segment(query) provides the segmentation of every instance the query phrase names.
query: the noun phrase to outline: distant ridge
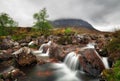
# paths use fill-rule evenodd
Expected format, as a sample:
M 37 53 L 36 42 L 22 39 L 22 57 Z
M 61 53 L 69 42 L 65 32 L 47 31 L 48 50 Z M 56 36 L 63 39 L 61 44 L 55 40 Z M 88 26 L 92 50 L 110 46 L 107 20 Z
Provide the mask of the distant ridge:
M 92 30 L 96 30 L 93 26 L 86 21 L 85 21 L 81 19 L 59 19 L 52 21 L 52 25 L 55 27 L 75 27 L 86 28 Z

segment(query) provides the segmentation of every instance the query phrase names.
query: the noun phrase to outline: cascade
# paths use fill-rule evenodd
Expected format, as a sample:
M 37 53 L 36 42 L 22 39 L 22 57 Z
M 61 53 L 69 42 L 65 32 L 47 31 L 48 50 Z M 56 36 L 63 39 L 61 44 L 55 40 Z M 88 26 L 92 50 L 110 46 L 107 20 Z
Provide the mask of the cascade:
M 104 65 L 105 68 L 108 69 L 109 69 L 108 58 L 106 57 L 101 57 L 96 50 L 95 51 L 97 55 L 102 61 Z M 95 43 L 91 43 L 87 44 L 87 47 L 85 48 L 91 48 L 95 49 Z
M 79 55 L 78 55 L 74 52 L 70 52 L 66 57 L 64 61 L 65 64 L 72 70 L 77 70 L 78 68 L 79 62 L 78 57 L 79 59 Z
M 44 44 L 41 45 L 39 49 L 39 51 L 43 52 L 43 47 L 48 46 L 50 46 L 52 42 L 50 40 L 48 43 Z
M 102 57 L 102 60 L 106 69 L 109 69 L 110 68 L 108 62 L 108 58 L 106 57 Z
M 52 42 L 50 41 L 47 43 L 46 44 L 43 44 L 40 46 L 39 50 L 36 51 L 32 51 L 33 54 L 35 54 L 35 55 L 41 55 L 42 56 L 43 55 L 43 56 L 45 55 L 45 56 L 48 56 L 48 53 L 49 53 L 49 48 L 48 48 L 46 53 L 43 53 L 43 47 L 45 47 L 45 46 L 50 46 Z M 43 55 L 43 54 L 45 54 Z
M 87 46 L 87 48 L 93 48 L 94 50 L 95 46 L 95 43 L 88 43 Z

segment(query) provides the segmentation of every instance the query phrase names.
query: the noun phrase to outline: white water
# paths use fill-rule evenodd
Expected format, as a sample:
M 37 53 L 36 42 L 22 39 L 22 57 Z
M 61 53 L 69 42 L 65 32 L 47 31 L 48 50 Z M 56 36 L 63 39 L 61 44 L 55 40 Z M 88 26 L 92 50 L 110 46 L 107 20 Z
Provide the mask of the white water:
M 48 48 L 46 53 L 43 53 L 43 47 L 48 46 L 50 46 L 52 42 L 50 40 L 48 43 L 44 44 L 41 45 L 39 49 L 39 50 L 31 52 L 35 55 L 40 56 L 49 56 L 49 48 Z
M 28 46 L 34 45 L 34 41 L 32 41 L 28 43 Z
M 102 57 L 102 60 L 106 69 L 109 69 L 110 68 L 108 62 L 108 58 L 106 57 Z
M 41 45 L 39 49 L 39 51 L 42 51 L 43 53 L 43 47 L 48 46 L 50 46 L 52 42 L 50 40 L 48 43 L 44 44 Z
M 95 43 L 88 43 L 87 46 L 87 48 L 93 48 L 94 50 L 95 46 Z
M 78 71 L 73 71 L 67 67 L 64 63 L 61 63 L 57 64 L 53 64 L 52 66 L 53 68 L 57 68 L 58 66 L 58 70 L 55 71 L 55 74 L 59 77 L 54 81 L 82 81 L 76 76 L 77 72 Z M 61 69 L 60 70 L 60 68 L 61 68 Z M 61 76 L 61 77 L 60 78 L 60 76 Z
M 88 43 L 85 47 L 81 48 L 81 50 L 90 49 L 95 49 L 95 43 Z
M 70 52 L 66 57 L 64 61 L 65 64 L 72 70 L 77 70 L 78 68 L 79 62 L 78 57 L 79 59 L 79 55 L 78 55 L 74 52 Z

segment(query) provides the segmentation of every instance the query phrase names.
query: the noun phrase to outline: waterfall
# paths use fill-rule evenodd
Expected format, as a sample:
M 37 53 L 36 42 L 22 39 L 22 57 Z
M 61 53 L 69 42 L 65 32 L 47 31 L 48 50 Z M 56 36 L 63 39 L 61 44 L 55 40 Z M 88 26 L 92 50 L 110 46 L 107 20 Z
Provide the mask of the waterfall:
M 106 69 L 109 69 L 110 68 L 108 62 L 108 58 L 106 57 L 102 57 L 102 60 Z
M 65 64 L 72 70 L 77 70 L 78 68 L 79 62 L 78 57 L 79 59 L 79 55 L 78 55 L 74 52 L 70 52 L 66 57 L 64 61 Z
M 93 42 L 94 43 L 88 43 L 85 47 L 81 48 L 81 51 L 87 49 L 95 49 L 95 45 L 97 45 Z
M 34 43 L 36 42 L 32 41 L 28 43 L 28 46 L 34 45 Z
M 88 43 L 87 46 L 87 48 L 93 48 L 94 50 L 95 46 L 95 43 Z
M 101 57 L 96 50 L 95 50 L 96 54 L 101 60 L 103 63 L 105 68 L 108 69 L 109 69 L 108 58 L 106 57 Z M 87 44 L 87 47 L 85 48 L 91 48 L 95 49 L 95 47 L 94 48 L 95 44 L 96 43 L 91 43 Z
M 47 43 L 46 44 L 43 44 L 40 46 L 39 50 L 36 51 L 32 51 L 33 54 L 35 54 L 35 55 L 41 55 L 42 56 L 43 55 L 43 56 L 45 55 L 45 56 L 48 56 L 49 53 L 49 48 L 48 48 L 46 53 L 43 53 L 43 47 L 45 47 L 45 46 L 50 46 L 52 42 L 50 41 Z M 43 55 L 43 54 L 45 54 Z

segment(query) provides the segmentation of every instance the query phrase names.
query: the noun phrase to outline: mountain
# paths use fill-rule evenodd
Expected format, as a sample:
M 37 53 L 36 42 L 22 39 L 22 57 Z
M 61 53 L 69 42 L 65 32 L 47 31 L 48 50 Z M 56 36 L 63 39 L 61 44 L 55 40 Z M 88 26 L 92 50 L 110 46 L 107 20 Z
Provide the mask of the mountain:
M 86 28 L 92 30 L 96 30 L 93 26 L 86 21 L 85 21 L 81 19 L 60 19 L 52 21 L 52 25 L 55 27 L 75 27 Z

